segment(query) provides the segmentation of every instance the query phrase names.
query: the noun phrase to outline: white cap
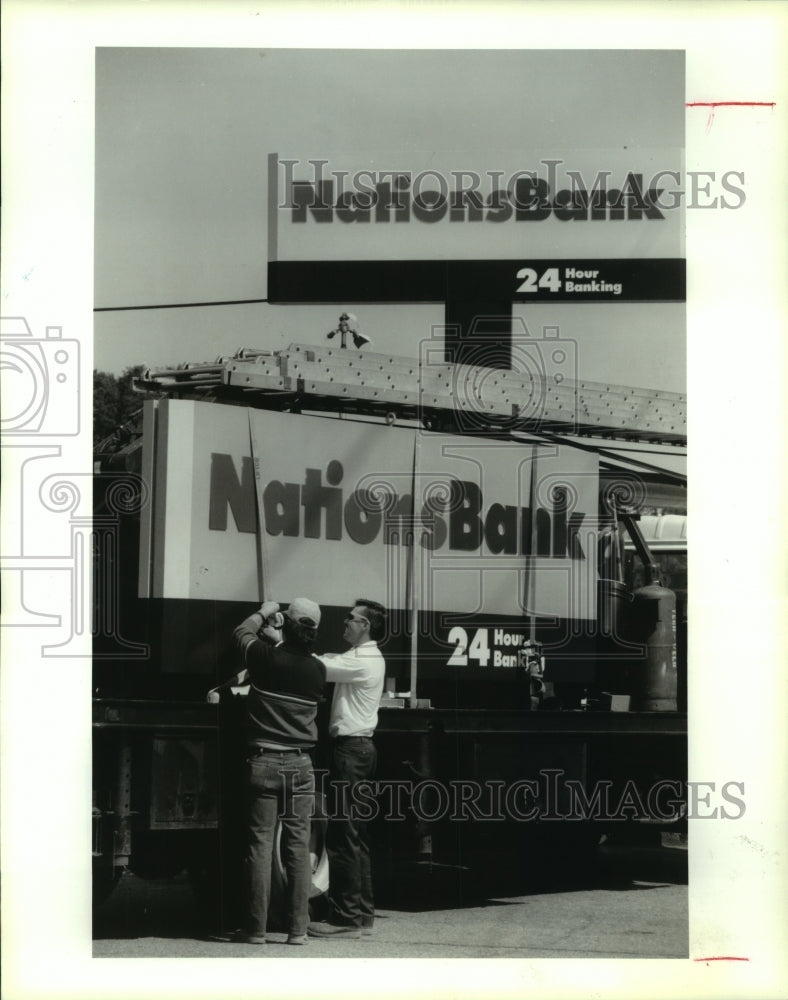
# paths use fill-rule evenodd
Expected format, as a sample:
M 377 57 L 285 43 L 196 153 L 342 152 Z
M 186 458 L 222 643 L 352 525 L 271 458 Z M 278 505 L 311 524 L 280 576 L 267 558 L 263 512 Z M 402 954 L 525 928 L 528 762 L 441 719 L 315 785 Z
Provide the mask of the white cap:
M 307 626 L 316 628 L 320 624 L 321 612 L 319 605 L 307 598 L 299 597 L 292 600 L 286 612 L 287 616 L 294 622 Z

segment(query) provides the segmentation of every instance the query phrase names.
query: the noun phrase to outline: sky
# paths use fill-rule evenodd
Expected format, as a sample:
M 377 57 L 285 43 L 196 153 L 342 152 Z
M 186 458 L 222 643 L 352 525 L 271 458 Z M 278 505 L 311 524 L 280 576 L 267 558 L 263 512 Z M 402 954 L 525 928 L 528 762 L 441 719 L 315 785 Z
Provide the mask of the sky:
M 94 368 L 117 373 L 136 363 L 156 368 L 188 360 L 213 360 L 246 345 L 276 350 L 294 343 L 321 343 L 344 307 L 356 314 L 373 350 L 412 357 L 444 317 L 442 304 L 266 304 L 268 236 L 268 155 L 306 157 L 325 155 L 349 165 L 474 167 L 480 170 L 538 168 L 541 158 L 557 157 L 591 175 L 601 165 L 631 162 L 679 168 L 684 138 L 684 62 L 680 51 L 257 50 L 111 48 L 96 52 L 95 307 Z M 678 212 L 660 230 L 647 223 L 537 224 L 378 227 L 347 227 L 337 240 L 327 237 L 331 256 L 390 258 L 522 256 L 547 257 L 684 256 Z M 685 389 L 685 309 L 683 303 L 601 303 L 517 306 L 531 336 L 540 337 L 543 326 L 559 326 L 562 336 L 574 342 L 579 377 L 677 391 Z M 279 216 L 280 258 L 327 256 L 318 246 L 319 226 L 299 232 Z M 190 308 L 140 308 L 186 303 Z

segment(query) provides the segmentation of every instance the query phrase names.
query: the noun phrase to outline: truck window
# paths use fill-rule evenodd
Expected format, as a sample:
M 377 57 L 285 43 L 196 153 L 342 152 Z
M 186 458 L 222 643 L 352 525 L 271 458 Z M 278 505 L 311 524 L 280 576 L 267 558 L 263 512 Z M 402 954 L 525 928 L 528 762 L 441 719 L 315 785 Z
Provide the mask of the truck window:
M 687 588 L 687 551 L 658 551 L 653 553 L 653 557 L 659 566 L 663 585 L 676 593 L 677 597 L 686 598 Z M 643 564 L 636 552 L 628 548 L 624 554 L 624 580 L 628 589 L 634 590 L 646 585 L 648 580 Z

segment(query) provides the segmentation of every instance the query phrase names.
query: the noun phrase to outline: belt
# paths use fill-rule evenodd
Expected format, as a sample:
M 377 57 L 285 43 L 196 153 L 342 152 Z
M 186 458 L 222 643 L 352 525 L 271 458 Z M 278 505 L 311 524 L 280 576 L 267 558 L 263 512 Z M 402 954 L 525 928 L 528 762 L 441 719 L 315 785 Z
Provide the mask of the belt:
M 361 739 L 367 739 L 371 740 L 374 734 L 367 733 L 362 734 L 348 735 L 338 735 L 332 738 L 337 742 L 342 741 Z
M 295 748 L 285 749 L 272 747 L 263 745 L 256 744 L 249 747 L 249 753 L 257 755 L 266 754 L 271 754 L 284 756 L 291 755 L 302 755 L 308 752 L 302 748 Z

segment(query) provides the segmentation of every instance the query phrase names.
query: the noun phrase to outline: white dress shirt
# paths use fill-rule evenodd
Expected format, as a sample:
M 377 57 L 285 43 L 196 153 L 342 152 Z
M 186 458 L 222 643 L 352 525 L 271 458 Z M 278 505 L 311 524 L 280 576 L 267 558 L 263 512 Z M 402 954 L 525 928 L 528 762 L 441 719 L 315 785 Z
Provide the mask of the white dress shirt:
M 326 680 L 336 684 L 332 702 L 329 723 L 329 736 L 372 736 L 378 722 L 378 709 L 384 686 L 385 674 L 385 662 L 374 640 L 370 640 L 339 654 L 323 654 L 318 657 L 326 666 Z

